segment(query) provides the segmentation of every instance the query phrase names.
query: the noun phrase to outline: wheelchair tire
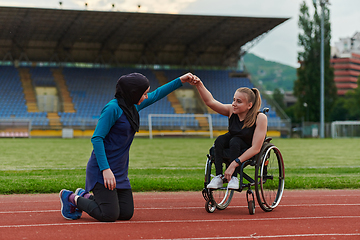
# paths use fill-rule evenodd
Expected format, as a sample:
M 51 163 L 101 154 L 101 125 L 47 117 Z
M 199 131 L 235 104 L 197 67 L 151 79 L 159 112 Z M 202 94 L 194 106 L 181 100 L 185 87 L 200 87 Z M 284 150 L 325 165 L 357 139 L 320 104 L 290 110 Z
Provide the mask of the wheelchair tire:
M 255 190 L 258 203 L 262 210 L 269 212 L 273 210 L 280 202 L 283 194 L 285 182 L 284 164 L 282 156 L 279 149 L 274 145 L 268 142 L 265 142 L 260 152 L 255 169 Z
M 249 213 L 250 215 L 254 215 L 255 213 L 255 202 L 253 200 L 249 200 L 251 201 L 248 201 L 248 207 Z
M 222 210 L 226 208 L 230 203 L 234 193 L 234 190 L 230 190 L 225 187 L 224 187 L 217 189 L 208 189 L 206 188 L 211 179 L 211 174 L 212 168 L 214 171 L 214 163 L 208 158 L 205 169 L 205 180 L 204 187 L 208 190 L 208 194 L 209 200 L 217 209 Z M 206 209 L 208 209 L 207 206 Z
M 216 210 L 216 206 L 209 200 L 207 200 L 205 206 L 205 208 L 208 213 L 212 213 Z

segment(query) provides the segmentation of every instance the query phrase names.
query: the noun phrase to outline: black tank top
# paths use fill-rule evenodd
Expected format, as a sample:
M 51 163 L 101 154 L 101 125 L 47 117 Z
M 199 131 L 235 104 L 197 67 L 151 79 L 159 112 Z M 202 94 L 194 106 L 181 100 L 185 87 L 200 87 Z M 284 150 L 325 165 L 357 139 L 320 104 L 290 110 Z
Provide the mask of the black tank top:
M 242 128 L 244 124 L 244 121 L 240 121 L 240 120 L 237 114 L 232 114 L 230 118 L 229 119 L 229 126 L 228 128 L 229 132 L 232 136 L 236 136 L 241 138 L 244 142 L 250 146 L 252 145 L 252 141 L 256 125 L 256 121 L 254 124 L 254 125 L 249 128 Z

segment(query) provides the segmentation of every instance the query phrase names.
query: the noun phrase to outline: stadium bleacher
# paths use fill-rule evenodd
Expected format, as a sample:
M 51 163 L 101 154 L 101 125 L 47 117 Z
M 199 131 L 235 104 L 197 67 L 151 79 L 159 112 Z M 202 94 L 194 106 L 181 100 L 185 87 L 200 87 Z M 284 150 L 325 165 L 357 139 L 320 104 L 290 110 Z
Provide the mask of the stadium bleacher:
M 114 98 L 116 82 L 120 76 L 134 72 L 138 72 L 146 76 L 150 82 L 150 92 L 160 86 L 155 76 L 151 70 L 147 69 L 119 68 L 100 69 L 90 68 L 63 68 L 63 74 L 71 96 L 73 100 L 74 106 L 76 113 L 66 113 L 58 112 L 61 118 L 61 122 L 66 126 L 70 125 L 77 126 L 82 125 L 85 120 L 83 119 L 98 119 L 102 109 L 110 100 Z M 141 122 L 141 126 L 147 126 L 147 115 L 150 113 L 166 113 L 171 114 L 175 112 L 165 97 L 155 105 L 151 105 L 140 112 Z M 90 126 L 94 122 L 87 121 Z
M 36 86 L 56 86 L 52 72 L 50 67 L 31 67 L 33 68 L 29 68 L 30 75 L 31 75 L 33 85 Z
M 47 113 L 43 112 L 28 112 L 21 82 L 19 74 L 18 69 L 12 66 L 0 66 L 0 83 L 1 87 L 0 102 L 1 109 L 0 114 L 0 118 L 7 119 L 28 119 L 32 121 L 32 126 L 41 126 L 48 125 Z
M 113 98 L 117 79 L 122 75 L 134 72 L 139 72 L 147 76 L 150 82 L 151 91 L 160 86 L 153 71 L 149 69 L 123 68 L 91 68 L 65 67 L 61 69 L 63 75 L 75 108 L 76 113 L 58 112 L 63 127 L 94 127 L 104 105 Z M 48 126 L 49 122 L 46 112 L 28 112 L 18 69 L 11 66 L 0 66 L 0 83 L 2 87 L 0 97 L 0 105 L 1 107 L 0 118 L 15 118 L 32 119 L 32 126 Z M 231 103 L 234 91 L 238 88 L 243 86 L 251 88 L 253 85 L 249 79 L 244 77 L 230 77 L 230 70 L 194 70 L 193 73 L 200 77 L 216 99 L 224 103 Z M 140 113 L 141 123 L 141 127 L 146 128 L 148 125 L 148 114 L 175 114 L 174 109 L 166 97 L 155 104 L 143 109 Z M 50 67 L 30 67 L 29 70 L 34 86 L 56 86 L 52 72 Z M 226 128 L 228 124 L 227 118 L 218 114 L 211 114 L 214 127 Z M 189 71 L 182 69 L 173 69 L 171 70 L 161 70 L 169 81 Z M 170 128 L 179 126 L 184 119 L 171 123 L 170 119 L 164 118 L 153 124 Z M 195 128 L 200 125 L 194 117 L 190 117 L 186 120 L 190 126 Z M 276 120 L 280 119 L 273 110 L 269 112 L 269 125 Z M 271 107 L 263 98 L 263 107 Z M 190 84 L 186 84 L 185 88 L 191 88 Z
M 16 68 L 8 66 L 0 66 L 0 81 L 1 89 L 0 100 L 1 106 L 0 117 L 4 118 L 17 117 L 22 113 L 26 113 L 26 106 L 24 96 L 22 89 L 20 78 Z

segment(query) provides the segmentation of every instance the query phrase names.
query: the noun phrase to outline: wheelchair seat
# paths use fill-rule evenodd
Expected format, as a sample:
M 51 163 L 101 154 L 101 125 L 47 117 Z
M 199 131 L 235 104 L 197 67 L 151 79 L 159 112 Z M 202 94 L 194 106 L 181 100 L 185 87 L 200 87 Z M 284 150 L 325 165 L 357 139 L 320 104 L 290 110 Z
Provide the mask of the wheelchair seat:
M 230 163 L 230 157 L 229 159 L 230 154 L 230 150 L 229 148 L 225 148 L 223 152 L 223 162 L 228 166 L 227 162 L 228 163 Z M 251 158 L 247 160 L 242 163 L 242 164 L 246 165 L 244 167 L 249 165 L 251 166 L 255 166 L 256 164 L 256 160 L 259 153 L 258 153 Z M 214 145 L 209 149 L 209 153 L 208 158 L 209 158 L 213 161 L 215 161 L 215 147 Z M 266 137 L 263 144 L 268 143 L 273 139 L 270 137 Z

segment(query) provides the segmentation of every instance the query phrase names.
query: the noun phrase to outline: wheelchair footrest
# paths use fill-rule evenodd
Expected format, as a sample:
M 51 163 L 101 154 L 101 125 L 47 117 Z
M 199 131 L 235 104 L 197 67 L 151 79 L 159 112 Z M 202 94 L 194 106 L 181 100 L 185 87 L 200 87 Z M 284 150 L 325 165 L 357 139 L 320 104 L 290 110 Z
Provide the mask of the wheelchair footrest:
M 208 201 L 209 199 L 208 191 L 205 187 L 202 191 L 203 199 L 204 197 L 205 201 Z

